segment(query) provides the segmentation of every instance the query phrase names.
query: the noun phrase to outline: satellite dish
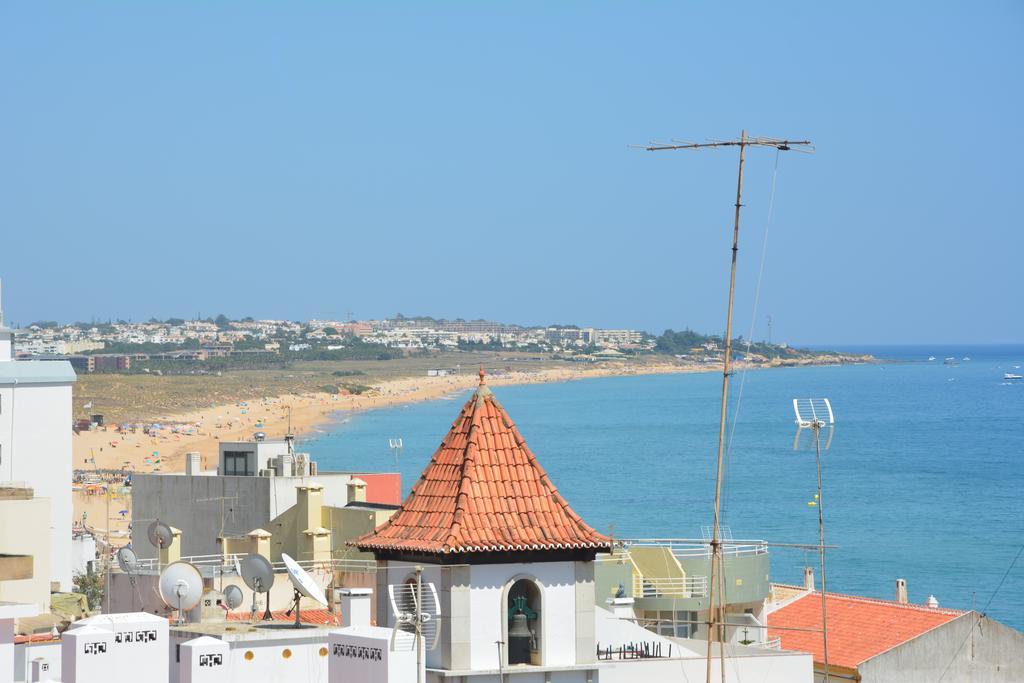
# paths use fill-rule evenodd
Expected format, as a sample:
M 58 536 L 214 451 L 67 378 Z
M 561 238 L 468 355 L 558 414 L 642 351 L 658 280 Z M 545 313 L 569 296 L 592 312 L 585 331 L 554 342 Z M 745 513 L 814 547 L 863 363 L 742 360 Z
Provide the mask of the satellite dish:
M 274 578 L 273 568 L 269 561 L 261 555 L 254 553 L 250 553 L 241 560 L 240 567 L 240 573 L 245 584 L 256 593 L 264 593 L 269 591 L 273 584 Z
M 161 574 L 158 587 L 160 596 L 166 605 L 178 610 L 179 616 L 178 625 L 185 623 L 184 613 L 198 605 L 202 597 L 203 587 L 202 577 L 198 569 L 188 562 L 178 561 L 170 564 Z
M 149 525 L 147 533 L 149 541 L 153 546 L 159 549 L 163 549 L 169 547 L 173 541 L 173 533 L 169 525 L 157 519 Z
M 294 605 L 288 612 L 295 611 L 295 617 L 294 628 L 301 628 L 300 613 L 300 599 L 304 595 L 324 605 L 329 604 L 322 590 L 308 573 L 289 555 L 282 553 L 281 557 L 287 569 L 294 591 Z
M 228 585 L 224 591 L 224 600 L 229 611 L 235 609 L 241 605 L 244 598 L 242 590 L 236 585 Z
M 395 623 L 392 633 L 390 649 L 395 650 L 399 632 L 415 635 L 416 639 L 425 641 L 425 648 L 431 650 L 436 647 L 440 630 L 440 604 L 435 586 L 431 583 L 423 583 L 418 570 L 416 580 L 398 585 L 389 585 L 388 589 L 392 611 Z M 415 645 L 415 641 L 408 644 Z M 408 636 L 401 640 L 407 640 Z
M 120 568 L 125 574 L 133 575 L 137 573 L 137 556 L 131 548 L 123 547 L 117 551 L 116 556 Z
M 289 577 L 294 587 L 302 594 L 324 605 L 329 604 L 322 590 L 313 579 L 295 560 L 285 553 L 282 553 L 282 559 L 289 573 Z
M 257 609 L 257 593 L 268 593 L 263 620 L 272 620 L 269 593 L 273 585 L 274 579 L 273 567 L 265 557 L 256 553 L 249 553 L 241 561 L 239 565 L 239 573 L 247 587 L 253 591 L 252 606 L 249 620 L 255 620 Z

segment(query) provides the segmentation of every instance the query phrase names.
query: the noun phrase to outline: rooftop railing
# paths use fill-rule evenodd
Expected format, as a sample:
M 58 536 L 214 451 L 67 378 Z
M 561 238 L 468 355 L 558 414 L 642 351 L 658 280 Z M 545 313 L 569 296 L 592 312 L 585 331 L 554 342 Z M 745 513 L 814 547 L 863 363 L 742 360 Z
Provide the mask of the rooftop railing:
M 627 550 L 631 547 L 655 546 L 660 547 L 668 547 L 674 556 L 679 560 L 702 559 L 710 559 L 712 555 L 711 543 L 704 539 L 668 538 L 643 538 L 641 539 L 616 539 L 617 543 Z M 760 540 L 721 540 L 721 544 L 723 557 L 741 557 L 768 554 L 768 546 L 766 541 Z
M 245 555 L 241 554 L 230 554 L 225 556 L 217 554 L 212 555 L 183 556 L 179 560 L 195 565 L 203 575 L 214 576 L 237 575 L 237 567 Z M 335 559 L 326 560 L 297 560 L 298 564 L 307 571 L 328 569 L 337 572 L 372 573 L 376 571 L 376 564 L 375 560 L 355 559 Z M 158 574 L 161 570 L 159 558 L 148 558 L 136 560 L 136 574 Z M 284 573 L 288 570 L 282 561 L 271 563 L 276 573 Z

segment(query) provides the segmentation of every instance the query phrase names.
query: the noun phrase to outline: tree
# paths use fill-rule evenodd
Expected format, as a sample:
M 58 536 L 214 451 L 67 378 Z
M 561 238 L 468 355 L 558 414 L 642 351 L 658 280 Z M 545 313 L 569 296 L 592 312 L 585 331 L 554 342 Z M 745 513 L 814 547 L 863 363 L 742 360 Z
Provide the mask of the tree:
M 339 333 L 337 329 L 333 327 L 325 327 L 323 330 L 324 334 L 328 336 L 338 336 Z
M 85 595 L 90 610 L 94 610 L 100 607 L 104 596 L 104 585 L 102 572 L 87 572 L 78 574 L 73 577 L 73 584 L 76 592 Z

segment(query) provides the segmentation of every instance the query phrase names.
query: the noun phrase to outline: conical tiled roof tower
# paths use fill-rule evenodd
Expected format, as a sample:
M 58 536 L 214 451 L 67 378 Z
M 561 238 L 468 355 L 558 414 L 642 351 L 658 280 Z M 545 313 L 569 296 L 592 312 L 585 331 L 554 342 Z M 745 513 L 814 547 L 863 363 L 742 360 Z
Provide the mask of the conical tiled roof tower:
M 610 550 L 610 539 L 588 526 L 562 497 L 525 442 L 514 423 L 486 385 L 482 368 L 478 390 L 467 402 L 406 500 L 393 516 L 373 532 L 353 541 L 358 549 L 383 554 L 445 556 L 471 556 L 480 553 L 533 553 L 551 551 L 582 551 L 592 557 L 594 552 Z

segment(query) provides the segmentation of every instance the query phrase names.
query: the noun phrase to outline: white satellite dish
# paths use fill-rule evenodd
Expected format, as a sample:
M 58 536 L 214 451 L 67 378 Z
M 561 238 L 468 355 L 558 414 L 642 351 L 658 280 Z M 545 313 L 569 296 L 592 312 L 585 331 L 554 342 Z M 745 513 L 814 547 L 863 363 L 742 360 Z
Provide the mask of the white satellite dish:
M 244 582 L 253 592 L 252 606 L 250 619 L 254 621 L 257 608 L 257 593 L 267 593 L 266 609 L 263 616 L 263 620 L 271 620 L 270 599 L 269 593 L 273 585 L 274 579 L 273 567 L 265 557 L 256 553 L 249 553 L 241 561 L 239 565 L 239 572 Z
M 203 589 L 202 577 L 198 569 L 190 563 L 182 561 L 172 563 L 161 573 L 158 587 L 160 596 L 166 605 L 178 611 L 178 625 L 185 623 L 185 612 L 194 608 L 201 600 Z
M 295 612 L 295 627 L 300 629 L 300 599 L 304 595 L 324 605 L 329 604 L 322 590 L 308 573 L 289 555 L 282 553 L 281 557 L 285 565 L 294 588 L 294 603 L 293 608 Z M 287 614 L 291 614 L 291 608 Z
M 227 585 L 224 591 L 224 601 L 228 610 L 232 610 L 240 606 L 244 598 L 242 590 L 236 585 Z
M 173 541 L 173 533 L 169 525 L 157 519 L 149 525 L 147 535 L 150 543 L 155 547 L 159 549 L 163 549 L 169 547 Z
M 436 646 L 439 639 L 441 615 L 438 595 L 434 584 L 422 582 L 420 570 L 416 579 L 399 585 L 389 585 L 388 589 L 391 607 L 395 623 L 392 633 L 390 649 L 394 651 L 400 640 L 398 633 L 415 634 L 415 641 L 410 644 L 417 645 L 416 641 L 422 640 L 426 649 L 433 650 Z

